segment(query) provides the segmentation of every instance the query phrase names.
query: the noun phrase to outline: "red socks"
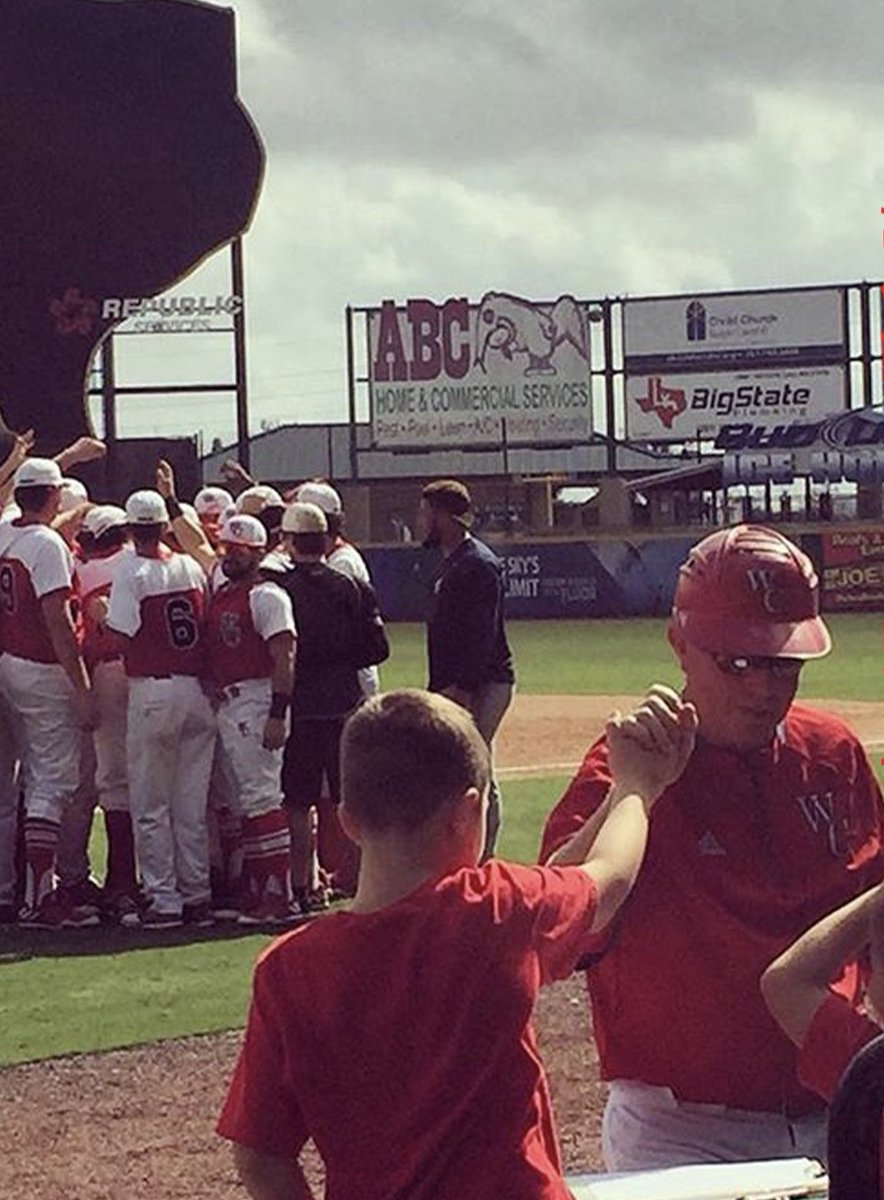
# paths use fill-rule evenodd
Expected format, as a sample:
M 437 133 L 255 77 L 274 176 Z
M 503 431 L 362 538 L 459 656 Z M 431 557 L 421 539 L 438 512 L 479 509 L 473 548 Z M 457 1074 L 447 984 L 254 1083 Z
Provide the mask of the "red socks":
M 243 893 L 245 905 L 252 907 L 267 899 L 279 899 L 288 900 L 290 896 L 289 873 L 289 829 L 284 810 L 280 808 L 259 816 L 243 818 L 243 842 L 244 852 L 243 875 Z

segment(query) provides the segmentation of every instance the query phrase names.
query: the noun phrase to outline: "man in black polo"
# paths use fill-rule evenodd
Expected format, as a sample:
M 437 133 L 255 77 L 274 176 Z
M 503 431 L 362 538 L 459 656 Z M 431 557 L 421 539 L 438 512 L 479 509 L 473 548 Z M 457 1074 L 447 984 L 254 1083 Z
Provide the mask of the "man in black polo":
M 472 505 L 469 491 L 463 483 L 453 480 L 436 480 L 423 489 L 420 505 L 419 522 L 424 545 L 440 547 L 444 558 L 435 580 L 434 595 L 427 625 L 427 640 L 430 690 L 440 692 L 469 709 L 484 740 L 493 749 L 493 737 L 511 701 L 515 682 L 512 656 L 505 632 L 503 570 L 501 560 L 484 544 L 471 535 Z M 501 800 L 497 782 L 492 778 L 484 857 L 493 855 L 501 821 Z

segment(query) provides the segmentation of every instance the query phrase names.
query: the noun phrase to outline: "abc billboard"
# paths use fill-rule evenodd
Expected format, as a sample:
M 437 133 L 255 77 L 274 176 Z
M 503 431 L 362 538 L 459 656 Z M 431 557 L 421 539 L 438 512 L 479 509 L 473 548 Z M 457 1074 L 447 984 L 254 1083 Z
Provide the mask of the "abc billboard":
M 549 303 L 534 302 L 505 293 L 487 292 L 478 304 L 459 297 L 438 304 L 426 299 L 412 299 L 401 305 L 390 299 L 367 311 L 369 386 L 374 444 L 380 447 L 456 446 L 585 442 L 591 431 L 590 356 L 585 304 L 566 294 Z

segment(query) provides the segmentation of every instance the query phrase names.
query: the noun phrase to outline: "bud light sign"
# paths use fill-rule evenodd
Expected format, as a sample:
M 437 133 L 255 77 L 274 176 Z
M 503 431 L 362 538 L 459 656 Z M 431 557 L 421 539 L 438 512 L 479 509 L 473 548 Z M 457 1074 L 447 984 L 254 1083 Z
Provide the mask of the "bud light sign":
M 488 292 L 477 305 L 461 297 L 438 304 L 425 299 L 412 299 L 402 306 L 389 299 L 367 313 L 369 380 L 374 442 L 384 447 L 500 445 L 505 440 L 513 444 L 570 443 L 584 441 L 591 432 L 590 362 L 585 305 L 568 294 L 551 303 L 534 302 L 502 292 Z

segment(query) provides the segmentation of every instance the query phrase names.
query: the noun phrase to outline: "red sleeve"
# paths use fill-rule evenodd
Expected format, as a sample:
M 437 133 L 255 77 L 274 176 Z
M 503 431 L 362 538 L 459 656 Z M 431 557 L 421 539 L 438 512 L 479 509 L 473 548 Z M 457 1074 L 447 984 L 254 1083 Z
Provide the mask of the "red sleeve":
M 591 877 L 579 867 L 524 867 L 498 861 L 493 869 L 496 877 L 493 882 L 498 910 L 508 919 L 516 917 L 526 918 L 528 939 L 537 960 L 542 984 L 569 977 L 594 936 L 590 931 L 597 904 L 597 889 Z
M 852 847 L 851 868 L 861 872 L 862 884 L 859 890 L 864 890 L 884 880 L 884 805 L 877 779 L 862 745 L 855 739 L 852 786 L 854 811 L 851 815 L 851 823 L 861 834 Z
M 244 1041 L 217 1128 L 221 1136 L 260 1152 L 288 1158 L 296 1157 L 309 1136 L 298 1103 L 286 1080 L 285 1049 L 273 1002 L 272 983 L 268 980 L 266 963 L 260 960 L 255 972 L 252 997 Z
M 565 793 L 547 819 L 543 834 L 539 859 L 543 863 L 556 850 L 571 838 L 602 803 L 609 789 L 612 779 L 608 766 L 608 752 L 605 740 L 599 740 L 591 746 L 581 766 Z
M 828 1100 L 832 1099 L 842 1076 L 855 1055 L 862 1047 L 882 1033 L 882 1029 L 860 1013 L 842 995 L 830 994 L 816 1012 L 799 1052 L 798 1063 L 798 1076 L 803 1085 Z

